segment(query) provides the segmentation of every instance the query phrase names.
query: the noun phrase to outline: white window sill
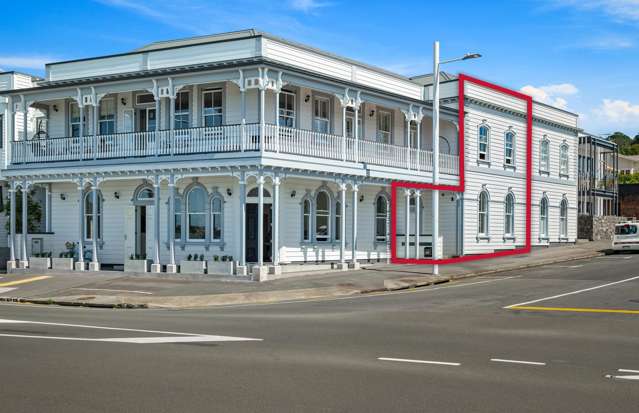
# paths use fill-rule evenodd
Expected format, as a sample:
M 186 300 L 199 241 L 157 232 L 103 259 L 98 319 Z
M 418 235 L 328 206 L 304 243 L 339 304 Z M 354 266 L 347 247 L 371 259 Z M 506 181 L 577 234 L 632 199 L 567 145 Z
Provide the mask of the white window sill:
M 543 175 L 548 176 L 550 175 L 550 172 L 546 170 L 539 170 L 539 175 Z
M 477 162 L 478 165 L 484 165 L 490 167 L 491 165 L 491 164 L 490 160 L 484 160 L 478 159 Z
M 515 171 L 517 169 L 515 165 L 513 164 L 504 163 L 503 166 L 504 170 L 510 170 Z
M 508 241 L 512 241 L 512 242 L 516 241 L 516 239 L 514 235 L 505 235 L 503 238 L 504 242 Z
M 476 237 L 477 241 L 490 241 L 490 236 L 486 235 L 479 235 Z
M 569 175 L 567 174 L 560 173 L 559 176 L 561 178 L 569 179 Z

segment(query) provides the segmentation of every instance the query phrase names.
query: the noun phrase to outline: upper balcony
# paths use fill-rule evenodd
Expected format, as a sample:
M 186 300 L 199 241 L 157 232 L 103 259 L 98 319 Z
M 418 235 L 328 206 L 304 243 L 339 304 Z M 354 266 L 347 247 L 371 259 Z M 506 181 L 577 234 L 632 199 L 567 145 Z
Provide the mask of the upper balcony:
M 262 155 L 274 159 L 291 158 L 302 163 L 316 159 L 337 161 L 366 168 L 372 166 L 395 169 L 400 173 L 409 171 L 415 173 L 432 171 L 433 156 L 431 151 L 361 139 L 355 139 L 341 135 L 328 134 L 270 124 L 249 123 L 245 124 L 165 130 L 71 137 L 11 141 L 10 160 L 11 168 L 32 167 L 42 163 L 51 167 L 55 163 L 97 161 L 119 159 L 126 159 L 130 162 L 144 158 L 160 160 L 169 160 L 197 155 L 227 155 L 253 157 Z M 458 155 L 440 154 L 440 173 L 455 176 L 459 174 Z

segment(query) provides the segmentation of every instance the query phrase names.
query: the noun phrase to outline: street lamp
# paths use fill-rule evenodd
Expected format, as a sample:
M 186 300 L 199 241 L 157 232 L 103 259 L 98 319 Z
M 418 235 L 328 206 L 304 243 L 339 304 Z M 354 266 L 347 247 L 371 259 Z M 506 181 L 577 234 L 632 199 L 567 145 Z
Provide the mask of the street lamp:
M 481 57 L 480 53 L 468 53 L 461 57 L 442 61 L 439 58 L 439 42 L 435 40 L 433 50 L 433 101 L 432 105 L 433 109 L 433 132 L 432 136 L 433 162 L 433 185 L 439 185 L 439 87 L 440 65 L 459 61 L 463 61 Z M 439 245 L 439 190 L 435 189 L 432 195 L 433 223 L 432 230 L 431 254 L 433 259 L 440 258 L 438 253 Z M 433 274 L 436 276 L 439 272 L 438 264 L 433 264 Z

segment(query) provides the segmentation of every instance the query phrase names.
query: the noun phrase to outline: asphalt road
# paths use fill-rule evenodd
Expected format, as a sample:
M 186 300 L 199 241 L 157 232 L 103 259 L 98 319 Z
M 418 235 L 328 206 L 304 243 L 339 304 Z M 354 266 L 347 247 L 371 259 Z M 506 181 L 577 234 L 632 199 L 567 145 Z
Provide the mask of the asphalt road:
M 404 292 L 323 301 L 245 306 L 183 311 L 145 310 L 109 310 L 0 304 L 0 412 L 194 412 L 606 412 L 637 412 L 639 404 L 639 277 L 639 255 L 620 255 L 550 266 Z M 518 304 L 529 310 L 503 308 Z

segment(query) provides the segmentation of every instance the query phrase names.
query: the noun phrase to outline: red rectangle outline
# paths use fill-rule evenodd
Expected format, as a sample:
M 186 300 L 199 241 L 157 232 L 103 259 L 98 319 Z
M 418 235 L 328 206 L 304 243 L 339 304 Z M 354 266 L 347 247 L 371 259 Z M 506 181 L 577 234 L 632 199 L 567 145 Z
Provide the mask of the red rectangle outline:
M 458 112 L 459 134 L 459 185 L 424 184 L 396 181 L 391 183 L 391 262 L 395 264 L 451 264 L 530 253 L 531 247 L 531 241 L 532 185 L 532 136 L 533 102 L 531 97 L 516 91 L 473 77 L 460 73 L 458 83 Z M 465 150 L 464 146 L 465 124 L 464 120 L 465 114 L 465 82 L 473 83 L 522 100 L 526 102 L 527 119 L 526 140 L 527 144 L 526 157 L 526 222 L 525 247 L 482 254 L 439 259 L 398 258 L 396 253 L 397 243 L 397 224 L 396 220 L 397 202 L 397 188 L 436 190 L 456 192 L 465 192 Z

